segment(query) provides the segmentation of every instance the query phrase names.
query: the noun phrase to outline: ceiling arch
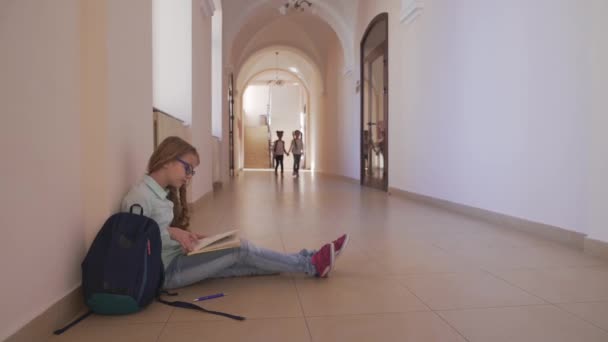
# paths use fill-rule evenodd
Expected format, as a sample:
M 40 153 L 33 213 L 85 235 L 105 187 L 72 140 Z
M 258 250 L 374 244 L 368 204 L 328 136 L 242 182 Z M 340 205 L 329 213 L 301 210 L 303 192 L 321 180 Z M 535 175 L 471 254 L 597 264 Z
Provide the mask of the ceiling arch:
M 354 59 L 353 34 L 352 23 L 345 18 L 344 8 L 356 7 L 357 2 L 352 0 L 314 1 L 312 13 L 298 14 L 283 16 L 278 12 L 278 7 L 283 4 L 285 0 L 249 0 L 245 2 L 237 0 L 224 0 L 223 8 L 225 15 L 231 19 L 226 22 L 224 34 L 225 40 L 225 54 L 228 67 L 234 67 L 242 63 L 251 50 L 255 50 L 259 47 L 255 44 L 267 45 L 279 43 L 283 45 L 292 44 L 305 51 L 316 60 L 317 64 L 322 65 L 321 61 L 326 57 L 325 53 L 327 42 L 322 42 L 329 35 L 322 30 L 333 32 L 343 50 L 346 72 L 352 69 Z M 289 27 L 288 22 L 299 27 L 299 30 L 293 28 L 292 32 L 300 31 L 298 39 L 279 35 L 283 31 L 278 26 Z M 267 35 L 268 30 L 264 30 L 265 26 L 277 26 L 270 32 L 279 33 L 276 41 L 263 41 L 262 36 Z M 310 46 L 311 40 L 316 46 Z M 258 36 L 260 32 L 265 33 Z
M 321 71 L 319 67 L 310 56 L 298 49 L 290 46 L 280 45 L 272 45 L 257 50 L 251 53 L 238 70 L 236 81 L 236 89 L 242 91 L 245 84 L 252 76 L 263 70 L 274 69 L 284 70 L 294 74 L 299 77 L 308 89 L 315 89 L 322 93 L 324 90 L 324 84 L 322 80 Z M 278 66 L 275 52 L 279 52 Z

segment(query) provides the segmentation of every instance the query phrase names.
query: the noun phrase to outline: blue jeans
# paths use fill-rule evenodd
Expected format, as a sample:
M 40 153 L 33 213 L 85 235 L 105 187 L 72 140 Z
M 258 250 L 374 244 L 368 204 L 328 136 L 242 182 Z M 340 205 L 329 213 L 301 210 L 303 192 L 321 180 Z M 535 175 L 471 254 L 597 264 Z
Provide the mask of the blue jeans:
M 294 174 L 298 174 L 299 172 L 300 166 L 300 162 L 302 155 L 303 154 L 295 154 L 294 152 L 293 157 L 294 157 L 293 172 Z
M 242 239 L 240 248 L 228 249 L 188 256 L 183 254 L 176 257 L 165 270 L 165 276 L 164 289 L 174 289 L 190 285 L 205 279 L 254 275 L 266 275 L 275 274 L 280 272 L 305 273 L 312 276 L 316 275 L 316 270 L 311 261 L 311 257 L 316 252 L 304 249 L 298 253 L 292 254 L 285 254 L 258 247 L 246 240 Z

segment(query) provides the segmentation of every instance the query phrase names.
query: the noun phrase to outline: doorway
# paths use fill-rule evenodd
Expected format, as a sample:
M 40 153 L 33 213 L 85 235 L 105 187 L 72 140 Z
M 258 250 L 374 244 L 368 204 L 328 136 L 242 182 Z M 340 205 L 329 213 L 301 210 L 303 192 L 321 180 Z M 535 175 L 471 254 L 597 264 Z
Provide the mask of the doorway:
M 388 175 L 389 155 L 388 147 L 388 70 L 389 66 L 388 55 L 388 13 L 382 13 L 372 20 L 366 30 L 361 42 L 360 74 L 361 117 L 361 184 L 367 186 L 386 191 L 388 190 Z
M 292 132 L 299 130 L 302 134 L 302 139 L 306 147 L 308 133 L 307 110 L 309 102 L 309 95 L 308 90 L 301 79 L 295 74 L 286 70 L 268 69 L 255 75 L 246 83 L 242 98 L 242 112 L 245 138 L 243 148 L 245 169 L 270 169 L 274 167 L 274 161 L 272 157 L 273 143 L 277 138 L 276 131 L 284 131 L 285 148 L 288 150 L 293 138 Z M 293 164 L 293 157 L 284 158 L 284 169 L 291 171 Z M 307 158 L 302 158 L 300 168 L 304 170 L 307 166 Z

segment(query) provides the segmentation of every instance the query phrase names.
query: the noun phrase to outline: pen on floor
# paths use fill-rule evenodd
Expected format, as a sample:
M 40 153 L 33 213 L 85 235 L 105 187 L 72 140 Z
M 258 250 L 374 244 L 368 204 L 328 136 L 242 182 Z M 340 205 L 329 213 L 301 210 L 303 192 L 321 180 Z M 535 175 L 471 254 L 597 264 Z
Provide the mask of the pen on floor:
M 222 293 L 218 293 L 216 294 L 210 295 L 197 298 L 193 300 L 194 302 L 207 300 L 217 298 L 222 297 L 225 295 Z

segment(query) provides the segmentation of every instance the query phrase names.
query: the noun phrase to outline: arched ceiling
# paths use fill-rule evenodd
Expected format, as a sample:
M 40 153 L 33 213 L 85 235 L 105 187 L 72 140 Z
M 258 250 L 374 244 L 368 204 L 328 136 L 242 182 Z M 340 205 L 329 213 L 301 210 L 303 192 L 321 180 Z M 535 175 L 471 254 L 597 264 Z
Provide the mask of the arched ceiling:
M 278 44 L 293 47 L 303 52 L 318 65 L 323 73 L 325 70 L 325 63 L 329 49 L 332 45 L 339 44 L 344 52 L 345 67 L 346 71 L 352 68 L 354 58 L 353 40 L 354 22 L 358 4 L 358 0 L 313 0 L 313 7 L 302 13 L 292 13 L 284 16 L 278 11 L 279 7 L 284 4 L 286 0 L 222 0 L 222 9 L 224 16 L 224 53 L 226 65 L 234 70 L 238 70 L 252 54 L 265 47 Z
M 245 61 L 241 67 L 236 80 L 236 89 L 242 91 L 246 84 L 252 80 L 255 76 L 261 72 L 271 70 L 280 70 L 294 74 L 302 80 L 304 86 L 313 91 L 323 92 L 324 89 L 320 71 L 316 63 L 300 50 L 285 46 L 270 46 L 254 53 Z M 279 52 L 278 59 L 276 53 Z
M 301 80 L 292 73 L 286 71 L 280 70 L 268 70 L 262 72 L 258 74 L 250 81 L 248 85 L 266 85 L 273 82 L 277 79 L 283 82 L 283 84 L 295 85 L 295 83 L 299 84 Z

